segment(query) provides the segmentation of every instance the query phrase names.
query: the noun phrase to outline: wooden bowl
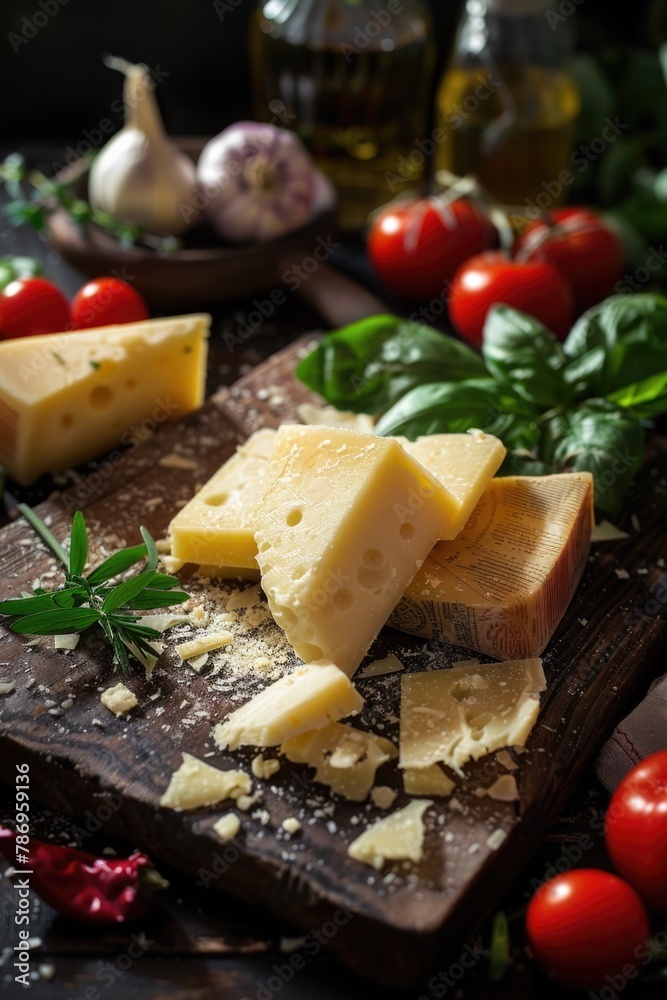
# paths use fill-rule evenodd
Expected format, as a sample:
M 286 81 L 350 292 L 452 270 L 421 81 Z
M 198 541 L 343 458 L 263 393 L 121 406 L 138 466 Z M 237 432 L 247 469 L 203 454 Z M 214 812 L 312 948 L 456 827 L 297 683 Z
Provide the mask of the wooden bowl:
M 90 278 L 113 273 L 130 281 L 154 307 L 167 309 L 202 305 L 245 296 L 281 286 L 286 263 L 311 256 L 318 247 L 318 237 L 334 236 L 338 230 L 336 205 L 318 214 L 305 226 L 283 237 L 269 241 L 237 245 L 223 244 L 213 231 L 203 225 L 184 234 L 182 247 L 171 253 L 163 253 L 143 245 L 126 246 L 101 227 L 95 224 L 77 225 L 63 209 L 57 209 L 48 216 L 48 234 L 50 246 L 59 252 L 66 261 Z M 81 163 L 74 163 L 59 176 L 66 178 L 81 175 L 74 185 L 77 195 L 87 197 L 87 175 Z M 198 137 L 182 137 L 174 140 L 195 162 L 207 139 Z

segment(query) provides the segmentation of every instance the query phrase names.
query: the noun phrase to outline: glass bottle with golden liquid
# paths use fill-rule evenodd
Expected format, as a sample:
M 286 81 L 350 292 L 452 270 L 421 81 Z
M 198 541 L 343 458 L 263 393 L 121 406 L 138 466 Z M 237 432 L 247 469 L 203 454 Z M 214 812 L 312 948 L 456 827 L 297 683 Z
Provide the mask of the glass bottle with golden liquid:
M 505 203 L 520 206 L 541 196 L 539 204 L 549 199 L 554 206 L 567 198 L 567 186 L 557 183 L 560 174 L 571 165 L 576 121 L 580 106 L 578 90 L 566 67 L 571 45 L 571 18 L 549 18 L 549 0 L 467 0 L 455 43 L 454 52 L 440 84 L 436 100 L 436 123 L 443 131 L 436 158 L 437 167 L 461 176 L 472 172 L 491 193 Z
M 416 186 L 421 176 L 421 166 L 413 163 L 399 175 L 399 164 L 413 150 L 415 141 L 426 136 L 430 117 L 429 100 L 435 57 L 434 35 L 427 5 L 418 0 L 280 0 L 261 0 L 250 24 L 249 47 L 253 82 L 255 118 L 291 127 L 298 133 L 323 171 L 328 174 L 339 192 L 342 227 L 357 230 L 367 222 L 368 214 L 403 190 Z M 390 185 L 386 177 L 398 175 L 403 183 Z

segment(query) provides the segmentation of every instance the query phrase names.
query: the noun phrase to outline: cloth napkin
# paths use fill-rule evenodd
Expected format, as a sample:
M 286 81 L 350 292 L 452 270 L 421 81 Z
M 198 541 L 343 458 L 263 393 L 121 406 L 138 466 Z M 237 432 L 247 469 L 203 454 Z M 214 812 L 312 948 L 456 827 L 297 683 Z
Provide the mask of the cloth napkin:
M 604 745 L 599 755 L 596 768 L 598 777 L 608 790 L 612 793 L 626 774 L 644 758 L 656 752 L 667 749 L 667 674 L 654 682 L 642 702 L 624 719 L 618 723 L 611 736 Z

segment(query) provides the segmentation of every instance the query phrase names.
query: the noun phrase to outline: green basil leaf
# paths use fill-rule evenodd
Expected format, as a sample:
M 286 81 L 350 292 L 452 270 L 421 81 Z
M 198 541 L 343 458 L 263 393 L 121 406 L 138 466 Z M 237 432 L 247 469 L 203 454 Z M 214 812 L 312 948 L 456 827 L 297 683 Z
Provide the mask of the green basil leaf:
M 51 610 L 59 607 L 68 608 L 74 605 L 76 596 L 81 593 L 79 588 L 68 588 L 68 589 L 17 599 L 9 599 L 0 603 L 0 614 L 7 615 L 28 615 Z
M 147 556 L 147 550 L 145 544 L 123 549 L 107 558 L 86 577 L 87 581 L 93 586 L 97 586 L 118 575 Z
M 368 318 L 326 335 L 315 350 L 297 366 L 296 373 L 301 381 L 340 409 L 376 413 L 384 410 L 416 385 L 440 380 L 450 382 L 485 376 L 486 372 L 482 358 L 462 342 L 421 324 L 389 315 L 381 315 Z
M 478 379 L 451 383 L 447 382 L 434 383 L 418 386 L 405 395 L 389 410 L 381 418 L 376 427 L 377 433 L 385 436 L 402 435 L 414 440 L 417 436 L 437 433 L 453 433 L 475 428 L 500 436 L 500 432 L 516 417 L 530 420 L 537 415 L 536 411 L 512 392 L 508 387 L 500 386 L 492 379 Z
M 625 386 L 641 381 L 667 369 L 667 297 L 648 293 L 612 296 L 585 312 L 575 324 L 563 345 L 564 352 L 576 371 L 588 373 L 579 377 L 577 389 L 592 397 L 606 397 Z M 567 382 L 572 383 L 572 372 L 566 373 Z
M 97 622 L 103 617 L 101 613 L 93 609 L 86 608 L 48 610 L 37 614 L 31 614 L 12 623 L 10 627 L 13 631 L 21 634 L 40 635 L 56 635 L 81 632 Z
M 628 487 L 642 463 L 644 447 L 644 428 L 635 418 L 604 400 L 591 400 L 584 405 L 554 419 L 549 432 L 551 438 L 549 448 L 552 454 L 555 471 L 588 471 L 593 474 L 595 487 L 595 505 L 603 513 L 614 514 L 619 511 Z
M 70 564 L 69 569 L 71 574 L 75 576 L 81 576 L 85 567 L 88 553 L 88 539 L 84 516 L 79 509 L 74 514 L 71 531 L 69 560 Z
M 625 387 L 607 396 L 607 400 L 623 408 L 632 409 L 635 416 L 641 419 L 651 419 L 667 413 L 667 371 L 663 371 L 642 381 Z
M 531 403 L 545 409 L 558 405 L 566 404 L 571 393 L 564 381 L 563 372 L 566 360 L 561 346 L 554 334 L 535 318 L 507 306 L 501 305 L 490 309 L 484 324 L 482 354 L 488 370 L 498 381 L 510 385 L 517 394 Z
M 537 459 L 529 453 L 509 450 L 496 476 L 541 476 L 549 474 L 551 470 L 549 466 L 543 462 Z
M 149 587 L 155 575 L 153 571 L 146 571 L 120 584 L 111 591 L 105 598 L 103 604 L 103 611 L 107 614 L 119 608 L 126 607 L 133 605 L 140 593 L 148 587 Z

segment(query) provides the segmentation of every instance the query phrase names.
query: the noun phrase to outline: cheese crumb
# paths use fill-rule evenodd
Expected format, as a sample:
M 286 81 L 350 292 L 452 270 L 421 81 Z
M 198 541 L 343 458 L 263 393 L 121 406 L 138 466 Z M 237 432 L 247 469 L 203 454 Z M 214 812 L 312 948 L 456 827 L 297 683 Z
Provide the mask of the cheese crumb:
M 261 793 L 258 792 L 252 795 L 246 794 L 240 795 L 236 800 L 237 807 L 243 811 L 247 811 L 257 802 L 261 800 Z
M 182 660 L 189 660 L 193 658 L 230 644 L 234 642 L 234 637 L 230 631 L 223 631 L 222 632 L 212 633 L 203 636 L 177 645 L 175 648 Z
M 371 789 L 370 794 L 371 800 L 376 807 L 382 809 L 389 809 L 393 804 L 397 796 L 397 792 L 392 789 L 388 786 L 376 786 Z
M 431 800 L 419 800 L 415 799 L 403 808 L 378 821 L 367 829 L 349 845 L 348 854 L 352 858 L 380 870 L 386 860 L 409 860 L 415 862 L 421 861 L 423 854 L 424 829 L 423 814 L 433 804 Z
M 251 768 L 253 775 L 259 779 L 268 779 L 280 769 L 280 762 L 276 759 L 271 759 L 265 760 L 262 754 L 258 754 L 252 761 Z
M 490 786 L 482 791 L 486 796 L 495 800 L 509 802 L 518 800 L 520 797 L 515 777 L 512 775 L 502 775 Z
M 486 840 L 486 845 L 492 850 L 498 850 L 507 838 L 507 833 L 503 830 L 497 827 L 493 832 Z
M 158 464 L 163 467 L 177 469 L 192 471 L 196 469 L 198 465 L 194 461 L 176 453 L 171 453 L 160 458 Z
M 100 697 L 102 704 L 110 711 L 117 716 L 124 714 L 137 706 L 139 702 L 135 694 L 122 683 L 118 684 L 105 690 Z
M 8 695 L 12 693 L 15 689 L 15 681 L 0 681 L 0 695 Z
M 243 794 L 249 794 L 251 787 L 251 781 L 248 775 L 243 772 L 234 770 L 222 771 L 202 761 L 187 753 L 183 753 L 183 763 L 172 775 L 168 786 L 160 801 L 160 806 L 179 811 L 214 805 L 228 798 L 236 799 Z
M 226 841 L 232 840 L 239 833 L 241 826 L 239 817 L 233 813 L 228 813 L 220 817 L 214 824 L 212 828 L 221 840 Z
M 281 825 L 284 830 L 290 834 L 294 834 L 298 832 L 302 829 L 302 825 L 295 817 L 289 817 L 283 821 Z
M 409 795 L 431 795 L 445 797 L 450 795 L 456 786 L 454 781 L 445 773 L 437 763 L 423 768 L 404 768 L 403 773 L 404 790 Z
M 404 664 L 393 654 L 389 654 L 387 657 L 371 662 L 358 673 L 357 678 L 362 679 L 370 677 L 387 675 L 404 669 Z

